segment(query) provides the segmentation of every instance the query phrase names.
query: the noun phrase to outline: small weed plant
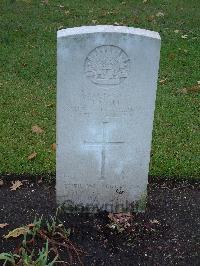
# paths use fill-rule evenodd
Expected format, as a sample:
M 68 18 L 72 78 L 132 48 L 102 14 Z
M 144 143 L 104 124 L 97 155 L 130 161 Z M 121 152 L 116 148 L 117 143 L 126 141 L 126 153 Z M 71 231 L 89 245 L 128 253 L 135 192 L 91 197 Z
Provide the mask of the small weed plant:
M 9 240 L 12 236 L 14 238 L 23 236 L 23 239 L 20 245 L 15 250 L 13 253 L 0 253 L 0 261 L 3 261 L 3 266 L 42 266 L 65 265 L 70 265 L 78 263 L 80 265 L 82 265 L 81 257 L 84 253 L 81 249 L 77 247 L 71 242 L 69 238 L 70 234 L 70 229 L 66 229 L 61 221 L 57 217 L 57 212 L 56 216 L 47 221 L 44 220 L 43 217 L 34 220 L 34 222 L 30 224 L 23 227 L 17 228 L 10 232 L 4 237 Z

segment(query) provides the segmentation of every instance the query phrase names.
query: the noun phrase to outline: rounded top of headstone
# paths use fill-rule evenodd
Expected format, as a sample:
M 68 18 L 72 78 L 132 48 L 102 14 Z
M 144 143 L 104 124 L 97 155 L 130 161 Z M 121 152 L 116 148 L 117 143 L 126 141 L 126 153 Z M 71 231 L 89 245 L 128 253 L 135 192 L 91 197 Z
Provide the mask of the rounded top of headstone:
M 136 35 L 152 38 L 160 40 L 160 36 L 158 32 L 151 31 L 144 29 L 130 27 L 124 26 L 103 25 L 98 25 L 96 26 L 85 26 L 70 28 L 68 28 L 57 31 L 57 36 L 58 38 L 65 37 L 73 35 L 85 34 L 96 33 L 102 33 L 100 32 L 107 33 L 120 33 Z

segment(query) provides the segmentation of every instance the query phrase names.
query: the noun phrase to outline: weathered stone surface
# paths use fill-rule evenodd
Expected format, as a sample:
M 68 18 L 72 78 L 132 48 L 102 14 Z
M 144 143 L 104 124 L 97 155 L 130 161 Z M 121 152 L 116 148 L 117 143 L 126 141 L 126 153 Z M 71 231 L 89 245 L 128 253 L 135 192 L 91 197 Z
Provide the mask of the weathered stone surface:
M 94 212 L 99 209 L 117 212 L 123 210 L 130 210 L 134 204 L 143 198 L 147 186 L 154 110 L 156 93 L 157 76 L 159 64 L 160 38 L 158 33 L 134 28 L 110 26 L 87 26 L 89 27 L 72 28 L 58 31 L 57 40 L 57 136 L 57 171 L 56 175 L 57 183 L 57 200 L 59 204 L 65 202 L 67 206 L 76 206 L 80 212 L 83 205 L 89 212 Z

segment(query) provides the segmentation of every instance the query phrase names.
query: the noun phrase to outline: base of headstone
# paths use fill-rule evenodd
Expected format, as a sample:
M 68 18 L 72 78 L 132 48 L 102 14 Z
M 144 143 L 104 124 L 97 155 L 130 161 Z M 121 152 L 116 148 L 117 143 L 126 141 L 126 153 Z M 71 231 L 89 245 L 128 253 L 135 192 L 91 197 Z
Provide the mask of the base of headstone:
M 57 197 L 57 201 L 58 205 L 62 206 L 64 209 L 66 213 L 97 213 L 103 211 L 111 212 L 113 213 L 117 213 L 124 212 L 122 213 L 131 212 L 145 212 L 147 203 L 147 193 L 145 190 L 145 192 L 141 194 L 140 198 L 134 202 L 127 202 L 127 200 L 125 204 L 117 203 L 113 204 L 105 204 L 101 207 L 97 205 L 93 204 L 89 204 L 85 205 L 82 203 L 78 203 L 80 204 L 75 203 L 70 200 L 65 200 L 64 197 Z

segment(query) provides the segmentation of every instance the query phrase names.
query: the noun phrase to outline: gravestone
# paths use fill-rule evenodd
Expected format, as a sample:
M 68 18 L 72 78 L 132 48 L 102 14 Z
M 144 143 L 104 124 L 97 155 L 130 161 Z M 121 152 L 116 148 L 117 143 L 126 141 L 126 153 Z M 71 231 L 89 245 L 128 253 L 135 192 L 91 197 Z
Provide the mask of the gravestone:
M 119 26 L 86 26 L 82 27 L 59 30 L 57 34 L 57 161 L 56 186 L 58 203 L 65 203 L 69 211 L 82 211 L 95 212 L 99 209 L 115 212 L 128 211 L 144 203 L 145 193 L 147 187 L 154 111 L 160 50 L 160 38 L 158 33 L 141 29 Z

